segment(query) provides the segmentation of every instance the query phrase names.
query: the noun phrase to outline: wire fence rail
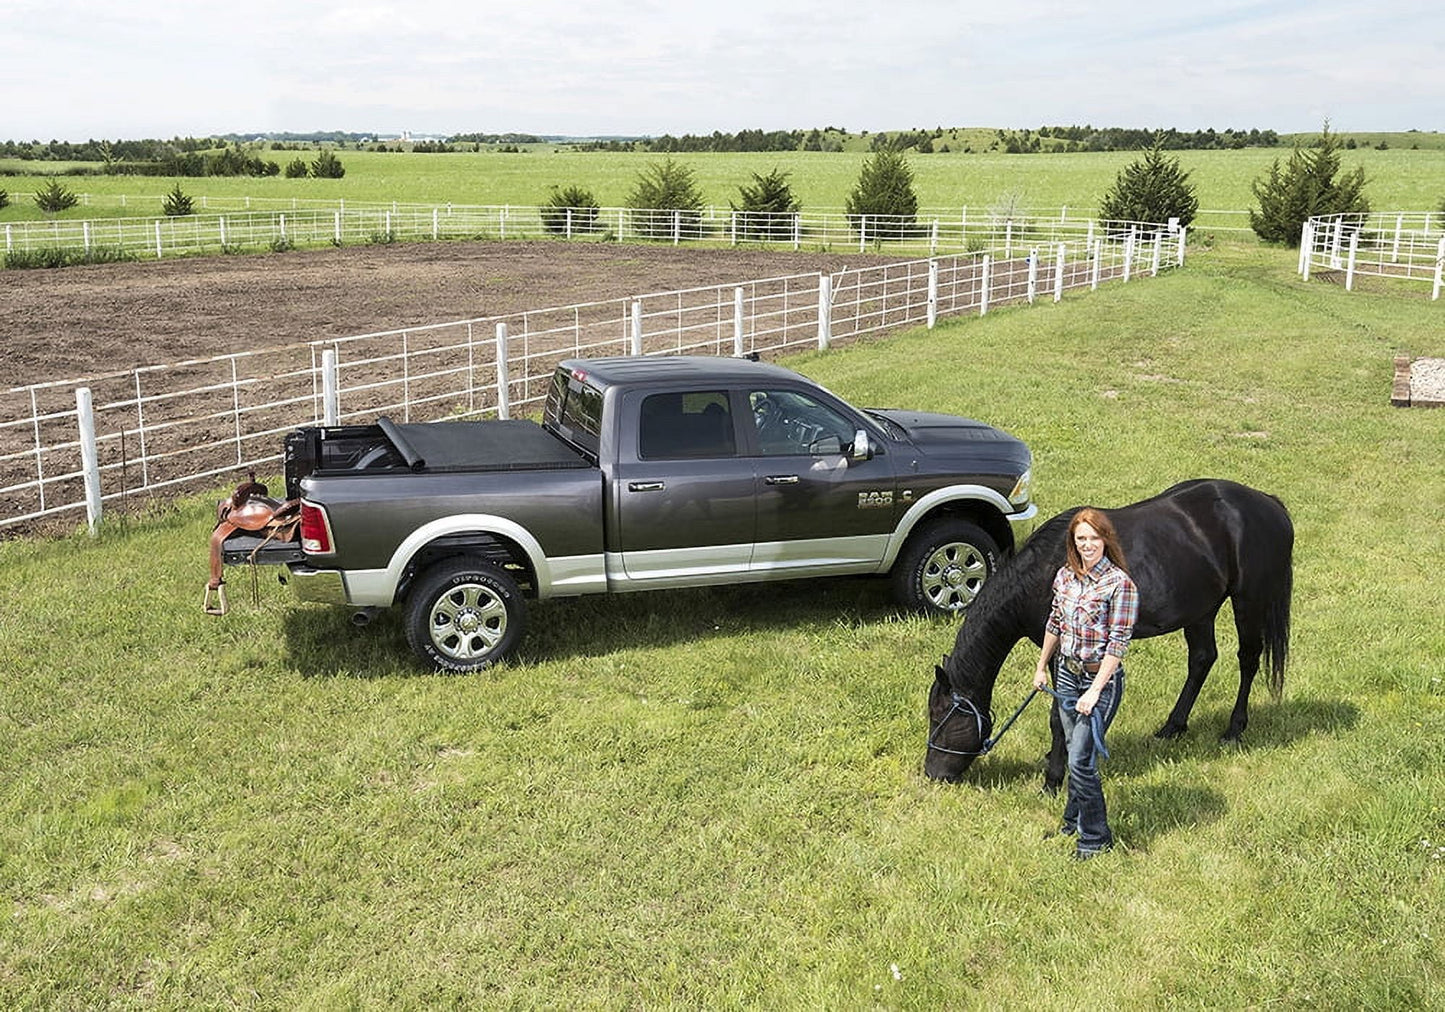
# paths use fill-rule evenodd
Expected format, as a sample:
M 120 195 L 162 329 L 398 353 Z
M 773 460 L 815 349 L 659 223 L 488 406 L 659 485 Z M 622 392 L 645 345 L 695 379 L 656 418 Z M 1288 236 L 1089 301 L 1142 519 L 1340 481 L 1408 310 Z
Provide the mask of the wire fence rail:
M 0 390 L 0 528 L 83 511 L 93 531 L 106 504 L 221 483 L 221 479 L 278 465 L 282 435 L 299 425 L 368 422 L 385 413 L 411 422 L 450 418 L 505 418 L 540 407 L 554 365 L 563 358 L 626 354 L 776 355 L 917 325 L 932 327 L 940 316 L 982 315 L 997 305 L 1061 299 L 1066 292 L 1157 273 L 1184 263 L 1186 234 L 1157 224 L 1113 224 L 1081 229 L 1069 239 L 1055 241 L 1045 228 L 1020 228 L 1004 253 L 959 253 L 823 274 L 800 274 L 544 309 L 281 346 Z
M 462 239 L 549 239 L 715 245 L 791 249 L 886 251 L 902 256 L 991 251 L 1007 256 L 1036 244 L 1090 238 L 1097 228 L 1143 227 L 1146 223 L 1104 222 L 1060 208 L 1058 215 L 957 209 L 924 211 L 912 216 L 850 215 L 840 211 L 781 213 L 709 208 L 694 211 L 588 207 L 582 208 L 326 202 L 245 198 L 206 199 L 206 213 L 176 216 L 116 217 L 9 222 L 3 228 L 3 250 L 8 266 L 26 266 L 26 257 L 61 252 L 76 258 L 145 259 L 314 247 Z
M 1360 276 L 1390 279 L 1407 285 L 1429 286 L 1432 300 L 1440 300 L 1445 274 L 1445 213 L 1381 212 L 1369 214 L 1355 213 L 1311 217 L 1302 230 L 1298 270 L 1306 281 L 1313 275 L 1342 281 L 1346 290 L 1353 290 Z

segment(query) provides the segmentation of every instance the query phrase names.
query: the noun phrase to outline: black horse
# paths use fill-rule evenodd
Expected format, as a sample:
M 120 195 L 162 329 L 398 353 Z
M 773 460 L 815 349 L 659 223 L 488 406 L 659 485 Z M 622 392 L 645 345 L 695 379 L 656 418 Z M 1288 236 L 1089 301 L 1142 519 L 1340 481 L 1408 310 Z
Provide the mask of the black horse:
M 1288 648 L 1292 578 L 1293 524 L 1279 499 L 1229 480 L 1198 479 L 1179 483 L 1154 497 L 1122 508 L 1104 510 L 1116 528 L 1129 571 L 1140 592 L 1140 612 L 1133 636 L 1140 639 L 1183 629 L 1188 649 L 1188 675 L 1172 713 L 1155 735 L 1170 739 L 1185 732 L 1189 715 L 1216 657 L 1215 619 L 1226 598 L 1231 600 L 1239 642 L 1240 686 L 1224 740 L 1236 740 L 1247 727 L 1249 692 L 1264 656 L 1272 697 L 1281 695 Z M 930 735 L 924 769 L 930 778 L 957 782 L 976 756 L 986 751 L 993 724 L 990 708 L 996 679 L 1007 654 L 1022 637 L 1041 644 L 1051 600 L 1052 579 L 1065 558 L 1065 537 L 1076 507 L 1049 519 L 981 589 L 958 633 L 953 651 L 937 670 L 929 698 Z M 1053 739 L 1044 786 L 1052 793 L 1062 784 L 1065 767 L 1064 740 L 1055 703 L 1051 719 Z

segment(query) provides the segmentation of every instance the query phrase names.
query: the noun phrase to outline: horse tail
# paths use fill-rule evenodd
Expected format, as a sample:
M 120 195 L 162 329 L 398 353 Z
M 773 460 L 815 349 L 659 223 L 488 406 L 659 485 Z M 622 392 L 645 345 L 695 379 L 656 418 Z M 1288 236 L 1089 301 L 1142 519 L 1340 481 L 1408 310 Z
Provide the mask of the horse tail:
M 1286 664 L 1288 659 L 1293 578 L 1292 554 L 1294 537 L 1293 524 L 1287 509 L 1278 498 L 1270 496 L 1279 511 L 1279 528 L 1271 533 L 1275 551 L 1281 552 L 1282 557 L 1271 573 L 1267 588 L 1264 625 L 1264 664 L 1267 669 L 1267 684 L 1272 698 L 1277 701 L 1282 697 Z

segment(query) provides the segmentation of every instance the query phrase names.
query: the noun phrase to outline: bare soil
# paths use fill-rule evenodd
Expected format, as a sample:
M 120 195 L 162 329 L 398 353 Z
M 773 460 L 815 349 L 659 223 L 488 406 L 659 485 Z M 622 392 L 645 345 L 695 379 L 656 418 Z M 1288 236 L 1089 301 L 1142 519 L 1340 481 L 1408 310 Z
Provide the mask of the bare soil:
M 863 255 L 548 242 L 452 242 L 391 245 L 102 265 L 51 270 L 0 271 L 0 387 L 74 378 L 231 352 L 658 292 L 892 262 L 894 258 Z

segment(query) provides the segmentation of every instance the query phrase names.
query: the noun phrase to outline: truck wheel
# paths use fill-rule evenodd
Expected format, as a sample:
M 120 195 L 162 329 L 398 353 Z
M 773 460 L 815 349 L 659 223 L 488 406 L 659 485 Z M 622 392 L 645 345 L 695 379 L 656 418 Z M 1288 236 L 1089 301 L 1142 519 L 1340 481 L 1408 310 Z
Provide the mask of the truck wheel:
M 974 523 L 960 519 L 942 518 L 928 523 L 913 534 L 895 563 L 893 571 L 895 596 L 906 607 L 933 614 L 952 614 L 960 612 L 972 602 L 983 585 L 999 567 L 999 551 L 994 539 Z
M 406 629 L 409 645 L 424 662 L 438 669 L 460 672 L 478 671 L 507 655 L 519 643 L 525 626 L 526 606 L 517 582 L 499 568 L 474 559 L 445 561 L 429 570 L 419 579 L 410 596 L 406 613 Z

